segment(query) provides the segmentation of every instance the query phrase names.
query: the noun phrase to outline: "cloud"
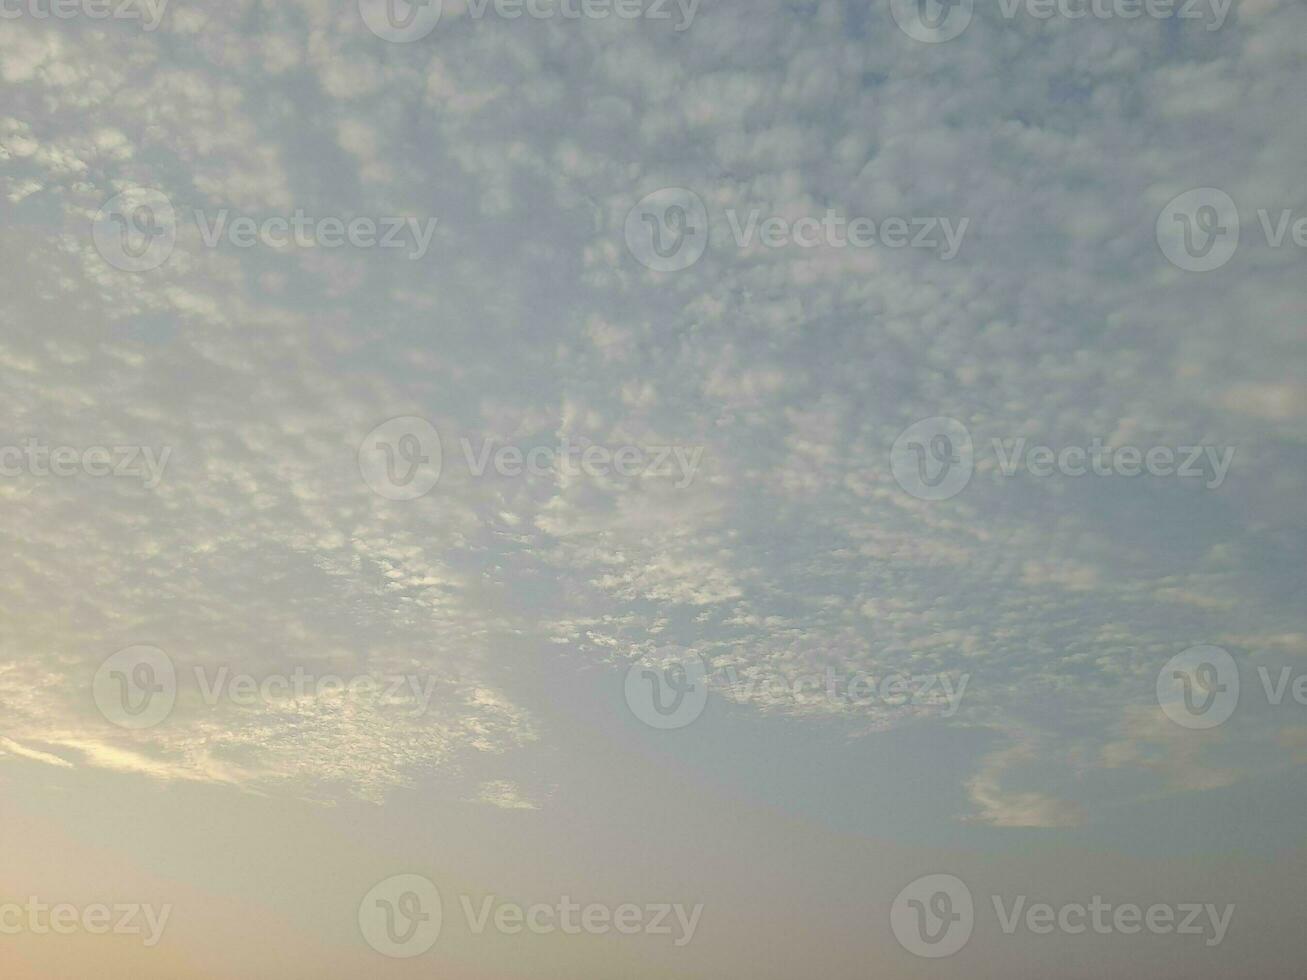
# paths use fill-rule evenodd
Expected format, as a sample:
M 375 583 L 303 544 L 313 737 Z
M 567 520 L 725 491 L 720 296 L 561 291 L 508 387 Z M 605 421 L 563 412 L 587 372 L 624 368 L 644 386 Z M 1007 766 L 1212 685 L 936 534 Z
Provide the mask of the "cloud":
M 519 788 L 510 781 L 491 781 L 479 785 L 475 796 L 467 801 L 509 810 L 535 810 L 540 808 L 537 804 L 521 795 Z
M 8 738 L 0 738 L 0 753 L 9 753 L 33 761 L 39 762 L 61 768 L 73 768 L 73 764 L 67 760 L 55 755 L 26 747 Z
M 22 612 L 0 652 L 1 733 L 15 746 L 47 745 L 88 766 L 258 790 L 375 799 L 420 779 L 478 780 L 478 754 L 511 755 L 550 735 L 530 694 L 513 690 L 495 665 L 515 643 L 564 648 L 593 670 L 614 670 L 668 641 L 756 672 L 974 673 L 960 724 L 1050 734 L 987 758 L 966 783 L 978 819 L 997 826 L 1065 826 L 1094 812 L 1026 779 L 1070 755 L 1105 779 L 1143 770 L 1170 793 L 1237 777 L 1147 721 L 1158 667 L 1188 645 L 1216 640 L 1276 652 L 1301 652 L 1300 542 L 1305 510 L 1300 269 L 1294 252 L 1249 244 L 1218 274 L 1182 274 L 1159 253 L 1153 223 L 1165 203 L 1193 182 L 1226 187 L 1243 209 L 1304 207 L 1293 126 L 1302 105 L 1302 5 L 1248 4 L 1220 32 L 1167 35 L 1151 24 L 1060 23 L 1039 33 L 983 16 L 948 50 L 947 71 L 923 71 L 925 52 L 867 4 L 723 3 L 681 33 L 652 24 L 505 24 L 452 17 L 429 42 L 389 46 L 365 30 L 353 4 L 302 2 L 259 6 L 199 1 L 171 11 L 156 36 L 9 20 L 0 40 L 4 311 L 0 358 L 12 442 L 170 447 L 174 455 L 156 492 L 116 480 L 3 477 L 0 492 L 12 513 L 0 602 Z M 377 705 L 326 702 L 197 713 L 184 701 L 172 727 L 137 737 L 106 729 L 85 697 L 95 666 L 116 649 L 144 641 L 166 648 L 184 670 L 220 663 L 258 676 L 304 664 L 342 674 L 417 673 L 440 678 L 439 711 L 420 722 Z M 1148 477 L 1004 477 L 988 447 L 1021 437 L 1053 448 L 1125 439 L 1138 446 L 1234 445 L 1239 455 L 1222 488 Z M 206 247 L 192 215 L 226 208 L 237 214 L 439 218 L 439 234 L 422 262 L 364 249 Z M 704 452 L 695 480 L 470 475 L 457 440 L 555 446 L 562 436 L 603 445 L 679 446 Z M 781 216 L 946 217 L 971 223 L 955 260 L 915 248 L 738 247 L 729 235 L 728 208 Z M 358 475 L 358 445 L 378 423 L 408 414 L 429 417 L 446 439 L 445 474 L 435 494 L 403 506 L 370 493 Z M 121 273 L 95 251 L 89 222 L 109 197 L 138 184 L 166 193 L 181 218 L 174 256 L 149 274 Z M 710 247 L 695 266 L 671 275 L 640 266 L 624 241 L 627 213 L 646 192 L 673 185 L 699 193 L 711 218 Z M 913 499 L 893 479 L 888 450 L 909 424 L 945 415 L 969 427 L 979 454 L 970 484 L 949 502 Z M 917 712 L 873 711 L 843 720 L 856 735 L 923 720 Z M 802 706 L 758 702 L 757 709 L 811 716 Z M 1000 84 L 1018 64 L 1024 86 Z
M 972 818 L 981 823 L 1000 828 L 1060 828 L 1080 826 L 1086 818 L 1083 808 L 1072 802 L 1057 799 L 1035 790 L 1017 791 L 1003 789 L 1001 783 L 1004 773 L 1018 764 L 1032 761 L 1037 757 L 1033 746 L 1027 743 L 1019 743 L 1011 747 L 989 754 L 982 758 L 979 771 L 968 781 L 967 788 L 971 802 L 976 808 Z

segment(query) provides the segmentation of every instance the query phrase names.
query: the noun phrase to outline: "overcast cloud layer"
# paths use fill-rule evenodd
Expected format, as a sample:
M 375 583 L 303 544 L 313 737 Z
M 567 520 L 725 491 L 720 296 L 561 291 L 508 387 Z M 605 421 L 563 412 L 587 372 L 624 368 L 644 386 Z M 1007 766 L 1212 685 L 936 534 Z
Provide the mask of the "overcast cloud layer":
M 933 725 L 985 747 L 963 768 L 936 769 L 957 827 L 1090 829 L 1119 807 L 1300 778 L 1307 752 L 1307 707 L 1269 704 L 1256 670 L 1307 672 L 1304 257 L 1291 222 L 1307 216 L 1307 7 L 1292 0 L 1237 0 L 1224 19 L 1039 18 L 980 2 L 962 35 L 940 44 L 910 38 L 883 2 L 708 1 L 659 19 L 505 18 L 448 0 L 433 32 L 407 44 L 376 37 L 353 2 L 171 0 L 159 21 L 18 16 L 0 23 L 0 363 L 7 447 L 147 447 L 160 471 L 140 476 L 50 475 L 10 452 L 0 484 L 6 562 L 0 576 L 0 768 L 38 766 L 332 805 L 386 806 L 417 785 L 485 810 L 568 811 L 567 794 L 528 760 L 555 741 L 556 696 L 516 682 L 505 650 L 596 681 L 566 704 L 577 718 L 619 711 L 627 668 L 692 656 L 747 682 L 726 692 L 741 717 L 778 718 L 857 741 Z M 1239 712 L 1211 732 L 1177 726 L 1157 702 L 1159 670 L 1199 644 L 1227 650 L 1244 678 Z M 94 677 L 110 654 L 142 644 L 165 652 L 178 671 L 178 701 L 166 723 L 132 730 L 97 709 Z M 359 463 L 377 426 L 411 416 L 431 422 L 443 449 L 439 483 L 415 501 L 376 492 Z M 1189 272 L 1168 259 L 1164 208 L 1193 187 L 1228 193 L 1242 222 L 1238 250 L 1218 269 Z M 1095 445 L 1202 452 L 1191 474 L 1065 473 L 1004 472 L 1017 448 Z M 892 447 L 909 426 L 943 417 L 966 427 L 971 478 L 945 500 L 907 488 Z M 106 201 L 158 191 L 176 247 L 156 269 L 116 268 L 92 233 Z M 629 243 L 642 198 L 666 188 L 704 207 L 710 230 L 702 259 L 671 272 Z M 237 241 L 214 222 L 295 218 L 390 222 L 399 247 Z M 967 676 L 961 701 L 794 697 L 776 678 Z M 199 676 L 290 674 L 377 678 L 369 693 L 207 702 Z M 762 220 L 873 218 L 879 239 L 861 248 L 824 237 L 770 247 Z M 934 228 L 939 247 L 892 247 L 892 216 Z M 640 450 L 631 468 L 580 465 L 586 445 Z M 487 441 L 544 455 L 475 473 Z M 1278 247 L 1257 212 L 1292 218 Z M 931 428 L 916 450 L 935 467 Z

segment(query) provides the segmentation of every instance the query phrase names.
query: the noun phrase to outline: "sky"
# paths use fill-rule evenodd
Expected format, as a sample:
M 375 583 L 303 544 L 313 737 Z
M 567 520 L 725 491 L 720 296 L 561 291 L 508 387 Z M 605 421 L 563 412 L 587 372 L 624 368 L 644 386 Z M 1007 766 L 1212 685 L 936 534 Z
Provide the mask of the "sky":
M 1294 0 L 449 0 L 1 0 L 0 5 L 0 610 L 0 973 L 15 980 L 261 978 L 1012 978 L 1301 976 L 1307 745 L 1307 293 L 1307 7 Z

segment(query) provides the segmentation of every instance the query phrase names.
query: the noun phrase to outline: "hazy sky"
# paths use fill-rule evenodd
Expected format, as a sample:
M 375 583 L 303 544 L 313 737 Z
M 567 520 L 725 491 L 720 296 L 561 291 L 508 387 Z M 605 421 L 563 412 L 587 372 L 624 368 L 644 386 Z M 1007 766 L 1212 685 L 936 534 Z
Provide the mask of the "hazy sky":
M 1293 0 L 964 0 L 499 0 L 130 0 L 0 0 L 0 535 L 0 973 L 7 978 L 688 978 L 1147 977 L 1151 980 L 1301 977 L 1307 744 L 1307 290 L 1307 5 Z

